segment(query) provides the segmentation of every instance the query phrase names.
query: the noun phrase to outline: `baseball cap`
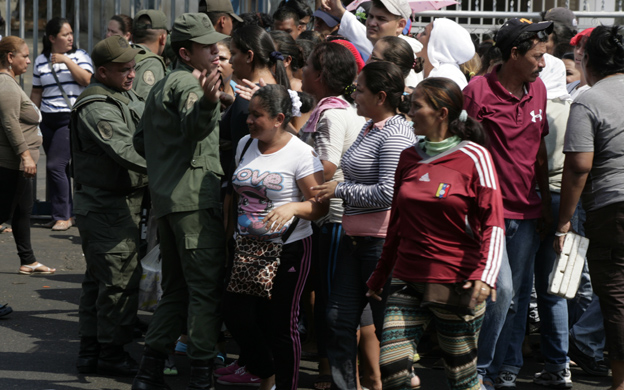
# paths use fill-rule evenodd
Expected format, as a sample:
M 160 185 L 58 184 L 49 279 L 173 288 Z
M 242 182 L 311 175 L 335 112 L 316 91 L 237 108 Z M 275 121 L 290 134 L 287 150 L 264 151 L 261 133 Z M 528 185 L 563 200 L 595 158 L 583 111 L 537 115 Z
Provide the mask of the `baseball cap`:
M 553 27 L 553 22 L 547 21 L 535 23 L 523 18 L 524 19 L 513 18 L 515 19 L 510 19 L 501 27 L 496 36 L 495 41 L 495 46 L 501 49 L 511 46 L 520 35 L 525 32 L 533 32 L 537 33 L 543 31 L 547 34 L 551 34 Z
M 411 8 L 406 0 L 380 0 L 381 2 L 391 14 L 399 16 L 407 20 L 410 19 L 412 12 Z
M 578 25 L 575 15 L 572 11 L 564 7 L 556 7 L 548 10 L 544 16 L 544 20 L 562 23 L 572 30 L 576 30 Z
M 322 19 L 328 27 L 332 28 L 336 26 L 336 25 L 340 23 L 340 19 L 337 18 L 319 8 L 313 14 L 313 16 Z
M 136 24 L 139 19 L 146 16 L 148 17 L 151 23 L 151 29 L 160 29 L 169 30 L 167 19 L 166 15 L 162 11 L 153 9 L 145 9 L 147 10 L 142 10 L 137 13 L 134 19 L 134 24 Z
M 581 41 L 583 37 L 589 37 L 594 29 L 593 26 L 592 28 L 588 28 L 575 35 L 570 41 L 570 45 L 573 46 L 577 46 Z
M 97 43 L 92 51 L 91 58 L 96 68 L 104 65 L 110 62 L 121 63 L 127 63 L 134 59 L 138 53 L 145 54 L 145 50 L 132 48 L 125 38 L 118 36 L 111 36 Z
M 241 18 L 235 13 L 230 0 L 206 0 L 206 12 L 222 12 L 226 13 L 239 22 L 243 22 L 243 19 Z
M 205 45 L 214 44 L 228 37 L 229 36 L 216 32 L 216 31 L 207 15 L 203 13 L 185 13 L 175 19 L 171 35 L 171 43 L 175 42 L 190 41 Z

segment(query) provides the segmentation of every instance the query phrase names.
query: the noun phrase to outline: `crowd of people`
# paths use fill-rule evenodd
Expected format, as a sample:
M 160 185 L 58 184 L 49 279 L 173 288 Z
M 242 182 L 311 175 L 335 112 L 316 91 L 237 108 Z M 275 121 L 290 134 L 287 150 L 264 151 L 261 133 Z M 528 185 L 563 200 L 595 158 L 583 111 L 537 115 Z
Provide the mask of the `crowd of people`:
M 419 389 L 422 383 L 414 370 L 421 339 L 435 331 L 450 389 L 514 389 L 523 363 L 523 346 L 529 330 L 539 326 L 544 367 L 532 380 L 545 387 L 572 388 L 571 360 L 592 376 L 612 376 L 612 390 L 624 390 L 624 261 L 622 257 L 624 198 L 623 156 L 624 125 L 618 117 L 624 92 L 624 28 L 614 25 L 579 30 L 575 14 L 563 7 L 542 13 L 542 20 L 510 19 L 480 42 L 456 21 L 436 17 L 417 34 L 412 30 L 411 9 L 406 0 L 371 0 L 350 12 L 340 0 L 323 0 L 315 11 L 300 0 L 283 1 L 273 14 L 236 14 L 228 0 L 200 1 L 198 13 L 185 13 L 169 23 L 163 11 L 142 9 L 134 18 L 114 14 L 107 26 L 106 36 L 89 53 L 76 47 L 70 21 L 56 17 L 46 23 L 42 53 L 34 58 L 32 92 L 29 98 L 15 81 L 32 64 L 27 44 L 12 35 L 0 40 L 0 82 L 7 92 L 0 100 L 0 222 L 10 221 L 20 261 L 19 274 L 53 274 L 57 270 L 37 262 L 30 240 L 33 178 L 36 174 L 40 145 L 45 149 L 52 231 L 79 228 L 86 265 L 79 305 L 80 346 L 76 366 L 79 373 L 134 377 L 132 390 L 168 389 L 164 375 L 176 375 L 173 351 L 187 355 L 191 364 L 189 389 L 210 389 L 214 384 L 255 386 L 263 390 L 297 389 L 304 334 L 317 352 L 319 370 L 314 389 Z M 125 349 L 141 324 L 137 317 L 142 257 L 157 244 L 161 256 L 162 294 L 145 334 L 145 347 L 139 363 Z M 577 295 L 570 300 L 548 293 L 549 277 L 570 231 L 588 236 L 590 243 Z M 239 359 L 225 362 L 224 328 L 239 346 Z M 3 305 L 0 316 L 11 314 L 11 307 Z

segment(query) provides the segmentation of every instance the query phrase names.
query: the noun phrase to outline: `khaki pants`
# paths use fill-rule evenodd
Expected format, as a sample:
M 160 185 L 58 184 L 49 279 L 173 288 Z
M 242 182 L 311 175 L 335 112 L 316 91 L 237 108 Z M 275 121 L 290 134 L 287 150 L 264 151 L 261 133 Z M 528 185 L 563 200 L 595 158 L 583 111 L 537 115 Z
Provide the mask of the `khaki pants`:
M 145 344 L 155 351 L 162 353 L 171 353 L 175 342 L 183 330 L 184 319 L 188 318 L 187 322 L 189 339 L 188 346 L 188 355 L 192 360 L 212 361 L 216 355 L 216 345 L 222 321 L 221 313 L 219 309 L 223 287 L 225 256 L 225 235 L 223 225 L 222 213 L 219 208 L 186 212 L 171 213 L 158 219 L 158 228 L 162 261 L 162 281 L 163 295 L 154 314 L 145 339 Z

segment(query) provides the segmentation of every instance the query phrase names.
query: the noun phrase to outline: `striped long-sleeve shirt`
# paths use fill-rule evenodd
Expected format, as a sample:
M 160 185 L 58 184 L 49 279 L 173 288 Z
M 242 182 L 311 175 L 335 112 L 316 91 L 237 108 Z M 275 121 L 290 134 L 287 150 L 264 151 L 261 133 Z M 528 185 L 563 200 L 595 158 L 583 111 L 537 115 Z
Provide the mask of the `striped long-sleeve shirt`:
M 345 180 L 336 187 L 335 196 L 344 200 L 345 210 L 345 215 L 353 215 L 385 211 L 389 210 L 392 202 L 395 172 L 401 152 L 405 149 L 415 144 L 417 140 L 409 123 L 399 114 L 386 120 L 382 128 L 373 125 L 371 119 L 366 123 L 355 141 L 343 156 L 341 162 Z

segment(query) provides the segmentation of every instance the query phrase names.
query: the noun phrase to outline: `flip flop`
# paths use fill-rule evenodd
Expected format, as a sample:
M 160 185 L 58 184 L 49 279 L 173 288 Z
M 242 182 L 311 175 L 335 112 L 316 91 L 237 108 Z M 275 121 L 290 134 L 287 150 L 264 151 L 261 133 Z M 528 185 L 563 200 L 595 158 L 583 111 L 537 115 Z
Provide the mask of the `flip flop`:
M 0 225 L 0 234 L 7 233 L 12 233 L 12 229 L 10 227 L 2 225 Z
M 38 262 L 33 265 L 23 265 L 21 266 L 29 269 L 29 271 L 25 271 L 20 268 L 19 273 L 20 274 L 26 275 L 39 274 L 53 274 L 56 270 L 56 269 L 48 267 Z M 44 268 L 43 270 L 40 268 Z
M 8 304 L 4 304 L 4 305 L 0 307 L 0 317 L 2 317 L 12 313 L 13 310 L 12 309 Z

